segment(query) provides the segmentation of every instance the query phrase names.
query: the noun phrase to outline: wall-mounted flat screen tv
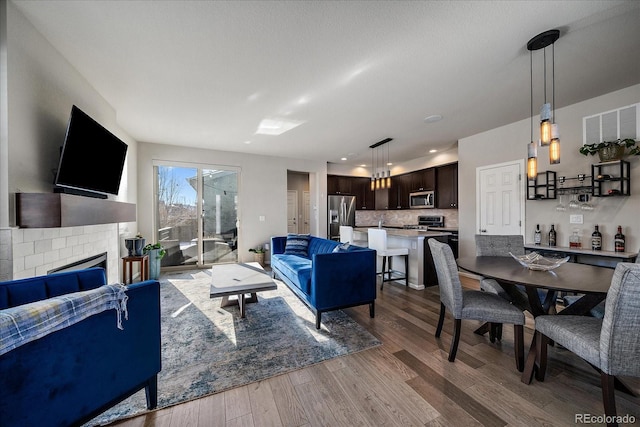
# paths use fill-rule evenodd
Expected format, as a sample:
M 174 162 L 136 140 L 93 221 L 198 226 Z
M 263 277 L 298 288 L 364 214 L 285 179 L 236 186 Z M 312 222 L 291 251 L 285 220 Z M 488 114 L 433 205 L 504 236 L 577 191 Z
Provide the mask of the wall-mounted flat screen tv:
M 120 183 L 126 157 L 127 145 L 80 109 L 74 105 L 70 115 L 55 181 L 56 186 L 70 189 L 81 190 L 104 195 L 109 194 L 118 195 Z

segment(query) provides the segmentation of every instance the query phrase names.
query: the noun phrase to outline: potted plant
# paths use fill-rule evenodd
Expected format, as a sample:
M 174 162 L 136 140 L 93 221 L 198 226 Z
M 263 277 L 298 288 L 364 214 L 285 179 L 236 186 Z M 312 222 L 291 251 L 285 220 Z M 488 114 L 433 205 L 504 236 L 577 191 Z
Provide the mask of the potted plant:
M 160 277 L 161 259 L 166 255 L 166 251 L 159 242 L 154 244 L 149 244 L 144 247 L 143 253 L 149 255 L 149 278 L 155 280 L 156 280 Z
M 625 155 L 640 155 L 640 148 L 637 144 L 636 140 L 629 138 L 625 139 L 620 139 L 613 141 L 605 141 L 598 143 L 586 144 L 579 148 L 579 152 L 584 155 L 594 155 L 598 153 L 601 162 L 613 161 L 622 159 Z M 626 153 L 624 152 L 628 149 L 630 150 Z
M 249 249 L 249 252 L 253 252 L 255 255 L 255 261 L 259 263 L 260 265 L 264 267 L 264 263 L 265 253 L 266 251 L 263 246 L 258 246 L 257 248 L 253 248 Z

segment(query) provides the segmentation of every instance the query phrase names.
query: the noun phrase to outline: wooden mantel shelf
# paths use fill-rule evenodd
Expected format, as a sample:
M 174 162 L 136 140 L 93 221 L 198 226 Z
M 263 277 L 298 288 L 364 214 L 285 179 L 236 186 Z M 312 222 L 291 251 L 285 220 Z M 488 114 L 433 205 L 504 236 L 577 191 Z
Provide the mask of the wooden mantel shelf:
M 127 222 L 136 221 L 136 204 L 126 203 L 109 200 L 59 193 L 16 193 L 16 225 L 22 228 L 52 228 Z

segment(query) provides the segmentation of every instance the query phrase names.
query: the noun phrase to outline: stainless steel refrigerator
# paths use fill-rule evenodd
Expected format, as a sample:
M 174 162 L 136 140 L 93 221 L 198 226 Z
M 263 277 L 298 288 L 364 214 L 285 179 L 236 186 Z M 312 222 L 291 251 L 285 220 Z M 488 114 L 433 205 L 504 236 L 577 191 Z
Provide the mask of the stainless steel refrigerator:
M 328 198 L 328 239 L 339 241 L 340 235 L 340 226 L 355 226 L 355 211 L 356 203 L 355 196 L 331 195 Z

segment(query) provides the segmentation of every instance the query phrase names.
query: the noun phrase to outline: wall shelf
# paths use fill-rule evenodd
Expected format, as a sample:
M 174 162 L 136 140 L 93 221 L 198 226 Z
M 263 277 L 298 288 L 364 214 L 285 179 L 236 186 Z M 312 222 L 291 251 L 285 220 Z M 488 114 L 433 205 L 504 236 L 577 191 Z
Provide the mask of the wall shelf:
M 16 193 L 16 225 L 22 228 L 52 228 L 127 222 L 136 221 L 136 204 L 58 193 Z
M 527 180 L 527 200 L 541 200 L 556 199 L 556 192 L 557 188 L 556 181 L 556 172 L 552 171 L 548 171 L 544 172 L 539 172 L 534 180 Z
M 607 162 L 591 165 L 592 171 L 592 195 L 595 197 L 626 196 L 630 196 L 630 162 L 623 160 Z

